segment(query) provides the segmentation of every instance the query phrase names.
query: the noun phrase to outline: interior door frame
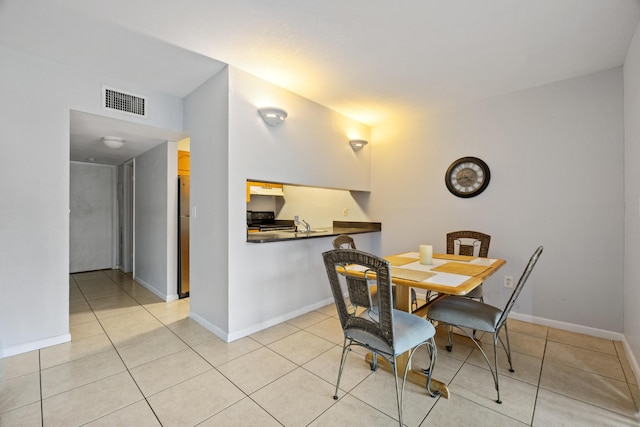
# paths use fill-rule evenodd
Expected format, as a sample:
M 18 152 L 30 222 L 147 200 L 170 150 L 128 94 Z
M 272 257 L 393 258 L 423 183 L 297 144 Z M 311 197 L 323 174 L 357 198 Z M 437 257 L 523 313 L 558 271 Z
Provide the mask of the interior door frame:
M 123 163 L 122 202 L 122 225 L 121 223 L 122 232 L 121 236 L 122 240 L 121 245 L 122 249 L 120 262 L 122 271 L 127 273 L 131 272 L 135 274 L 134 268 L 135 268 L 135 209 L 135 157 Z

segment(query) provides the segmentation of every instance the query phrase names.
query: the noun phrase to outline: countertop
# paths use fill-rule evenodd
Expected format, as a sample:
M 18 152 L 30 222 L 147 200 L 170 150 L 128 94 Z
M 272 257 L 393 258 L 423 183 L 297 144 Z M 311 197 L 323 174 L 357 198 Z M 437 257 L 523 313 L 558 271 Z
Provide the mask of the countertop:
M 377 222 L 363 222 L 333 221 L 333 227 L 312 228 L 312 232 L 271 231 L 263 232 L 247 233 L 247 242 L 252 243 L 265 243 L 327 237 L 334 237 L 343 234 L 356 234 L 377 232 L 381 231 L 381 223 Z

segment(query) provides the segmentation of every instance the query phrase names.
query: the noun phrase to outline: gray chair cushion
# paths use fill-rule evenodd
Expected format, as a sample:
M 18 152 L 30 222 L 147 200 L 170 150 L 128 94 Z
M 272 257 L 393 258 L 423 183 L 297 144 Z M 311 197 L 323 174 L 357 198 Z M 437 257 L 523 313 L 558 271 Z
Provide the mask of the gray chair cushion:
M 435 335 L 435 329 L 431 323 L 425 319 L 406 312 L 394 309 L 393 311 L 394 333 L 395 349 L 393 349 L 386 343 L 376 336 L 358 328 L 346 328 L 345 335 L 349 338 L 353 338 L 359 342 L 364 343 L 385 353 L 392 355 L 397 355 L 407 351 L 421 343 L 426 341 Z M 375 308 L 363 313 L 359 315 L 377 322 L 377 310 Z
M 502 310 L 487 304 L 483 303 L 463 297 L 449 296 L 435 302 L 429 306 L 427 317 L 433 320 L 445 323 L 493 333 L 496 329 L 498 320 L 502 314 Z

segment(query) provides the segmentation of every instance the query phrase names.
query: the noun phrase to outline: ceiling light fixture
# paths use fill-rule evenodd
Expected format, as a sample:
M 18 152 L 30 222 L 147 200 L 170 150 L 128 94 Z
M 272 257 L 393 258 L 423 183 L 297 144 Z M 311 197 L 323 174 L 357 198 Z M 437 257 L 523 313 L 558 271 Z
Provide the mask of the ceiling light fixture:
M 263 108 L 259 108 L 258 111 L 262 118 L 268 125 L 273 126 L 277 126 L 283 123 L 285 119 L 286 119 L 288 115 L 286 111 L 282 109 L 275 107 L 265 107 Z
M 104 136 L 106 137 L 102 137 L 102 140 L 105 145 L 110 148 L 115 149 L 121 148 L 124 144 L 125 140 L 122 138 L 110 136 Z
M 368 144 L 368 141 L 359 139 L 354 139 L 349 141 L 349 143 L 354 151 L 356 152 L 361 150 L 362 148 Z

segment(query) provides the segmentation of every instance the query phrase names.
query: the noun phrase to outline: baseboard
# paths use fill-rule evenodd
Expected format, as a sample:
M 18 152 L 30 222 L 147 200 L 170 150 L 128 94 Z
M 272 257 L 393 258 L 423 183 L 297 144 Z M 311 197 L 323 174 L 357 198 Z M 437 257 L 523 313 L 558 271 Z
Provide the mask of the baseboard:
M 71 341 L 71 333 L 64 334 L 54 337 L 36 341 L 7 348 L 0 350 L 0 359 L 24 353 L 31 351 L 36 350 Z
M 228 338 L 228 334 L 223 330 L 208 321 L 196 313 L 190 312 L 189 317 L 214 334 L 223 340 L 229 342 Z
M 190 312 L 189 316 L 217 336 L 227 342 L 231 342 L 247 336 L 265 329 L 283 322 L 326 306 L 334 302 L 333 298 L 328 298 L 328 299 L 303 307 L 299 309 L 267 320 L 243 329 L 241 330 L 228 333 L 210 323 L 195 313 Z
M 324 307 L 329 304 L 334 302 L 333 296 L 325 300 L 303 307 L 299 309 L 271 319 L 241 330 L 233 332 L 229 334 L 229 342 L 239 339 L 272 326 L 305 314 L 320 308 Z
M 511 311 L 509 317 L 514 319 L 550 327 L 563 330 L 601 338 L 619 341 L 624 341 L 625 339 L 624 334 L 581 325 L 558 321 L 525 314 L 518 313 Z
M 148 290 L 153 293 L 160 298 L 167 302 L 173 301 L 179 299 L 178 293 L 169 295 L 163 293 L 154 287 L 137 276 L 133 276 L 133 279 L 138 283 Z

